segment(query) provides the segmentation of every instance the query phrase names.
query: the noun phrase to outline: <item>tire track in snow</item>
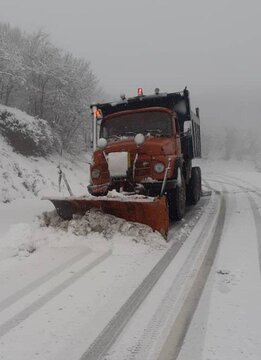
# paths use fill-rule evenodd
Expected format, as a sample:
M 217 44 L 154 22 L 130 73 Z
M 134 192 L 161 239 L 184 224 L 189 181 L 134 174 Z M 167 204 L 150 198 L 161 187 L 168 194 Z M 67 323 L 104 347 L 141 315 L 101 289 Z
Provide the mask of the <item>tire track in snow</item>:
M 217 208 L 210 209 L 207 217 L 200 231 L 196 236 L 194 243 L 186 257 L 186 259 L 179 269 L 175 268 L 175 260 L 169 265 L 173 268 L 167 269 L 168 275 L 163 274 L 162 282 L 169 285 L 164 287 L 161 282 L 156 284 L 157 288 L 152 289 L 152 293 L 135 315 L 135 317 L 127 332 L 119 342 L 124 345 L 110 349 L 109 354 L 103 359 L 114 360 L 114 353 L 118 355 L 122 353 L 128 337 L 133 339 L 127 347 L 129 352 L 123 353 L 125 360 L 130 359 L 134 360 L 153 359 L 158 358 L 157 350 L 163 347 L 173 325 L 174 327 L 183 307 L 182 301 L 192 294 L 190 290 L 200 268 L 211 244 L 218 220 L 221 216 L 222 206 L 220 202 L 220 208 L 216 212 Z M 174 333 L 176 338 L 184 329 L 181 325 Z M 144 325 L 137 319 L 145 315 Z M 196 306 L 195 301 L 197 300 L 194 293 L 192 304 Z M 170 345 L 171 351 L 175 341 L 171 340 Z M 162 298 L 158 302 L 159 294 L 162 294 Z M 160 358 L 165 360 L 165 352 Z M 150 306 L 151 303 L 151 315 L 148 310 Z M 210 229 L 206 224 L 211 225 Z M 138 326 L 143 330 L 139 331 Z M 153 306 L 156 302 L 158 305 Z
M 216 273 L 216 260 L 219 256 L 219 248 L 217 251 L 215 259 L 205 284 L 196 309 L 191 320 L 188 330 L 183 341 L 182 346 L 176 360 L 186 360 L 190 359 L 197 360 L 203 360 L 203 355 L 204 347 L 206 342 L 206 338 L 208 327 L 208 321 L 210 313 L 211 305 L 211 297 L 214 286 L 215 279 Z M 229 195 L 227 190 L 224 186 L 223 188 L 225 196 L 226 206 L 225 222 L 224 222 L 222 238 L 220 242 L 219 246 L 222 246 L 222 242 L 224 242 L 226 234 L 229 228 L 234 207 L 236 203 L 236 194 L 233 193 Z
M 203 186 L 204 186 L 210 190 L 211 191 L 216 192 L 214 193 L 219 193 L 221 192 L 217 190 L 212 187 L 211 186 L 207 180 L 206 182 L 205 178 L 203 181 L 202 179 Z
M 222 183 L 226 185 L 236 186 L 237 187 L 243 190 L 243 192 L 254 193 L 258 196 L 261 197 L 261 192 L 260 194 L 261 189 L 244 180 L 238 178 L 231 175 L 226 175 L 218 175 L 218 177 L 220 177 L 226 180 L 226 182 L 219 181 L 217 180 L 212 180 L 210 181 Z M 239 181 L 247 185 L 247 187 L 239 184 L 235 181 Z M 228 180 L 233 182 L 227 182 L 227 178 Z
M 118 337 L 127 323 L 144 300 L 170 263 L 174 258 L 185 241 L 187 236 L 185 238 L 181 239 L 177 242 L 174 242 L 170 248 L 155 266 L 129 298 L 112 318 L 96 339 L 82 355 L 79 360 L 97 360 L 102 358 L 107 352 Z M 182 228 L 185 224 L 179 223 L 177 227 L 171 229 L 173 231 L 177 231 L 177 228 Z M 193 214 L 190 215 L 192 218 Z M 196 222 L 193 227 L 196 225 Z
M 212 189 L 209 183 L 204 179 L 202 179 L 202 187 L 204 187 L 211 191 L 214 191 L 213 187 Z
M 74 283 L 75 281 L 79 279 L 84 275 L 102 262 L 106 259 L 113 253 L 111 249 L 100 256 L 91 263 L 82 268 L 81 270 L 74 274 L 69 278 L 62 282 L 60 285 L 48 292 L 43 296 L 10 319 L 0 326 L 0 338 L 6 334 L 11 330 L 17 326 L 31 315 L 42 307 L 51 300 L 58 295 L 64 290 Z
M 261 275 L 261 217 L 260 213 L 258 209 L 258 206 L 256 202 L 252 196 L 248 195 L 248 197 L 251 207 L 253 213 L 256 230 L 257 243 L 258 251 L 259 265 L 259 269 Z
M 200 202 L 194 206 L 193 205 L 189 206 L 186 207 L 186 211 L 184 219 L 189 226 L 191 231 L 196 224 L 195 224 L 194 220 L 198 221 L 198 218 L 202 216 L 203 212 L 203 208 L 208 205 L 211 193 L 210 194 L 207 200 L 202 198 Z M 184 226 L 184 225 L 183 221 L 176 222 L 174 221 L 170 223 L 168 237 L 166 241 L 169 242 L 175 240 L 175 236 Z
M 219 214 L 212 239 L 204 259 L 199 269 L 198 273 L 177 317 L 163 348 L 158 358 L 160 360 L 173 360 L 177 359 L 181 349 L 192 319 L 199 302 L 202 293 L 216 256 L 217 251 L 221 240 L 225 222 L 226 212 L 226 204 L 227 200 L 226 195 L 221 197 L 221 205 Z
M 90 346 L 86 352 L 80 357 L 80 360 L 97 360 L 102 358 L 117 338 L 125 326 L 136 310 L 151 290 L 166 268 L 176 255 L 182 245 L 182 242 L 175 242 L 168 251 L 155 266 L 152 270 L 130 297 L 122 306 L 119 310 L 96 339 Z
M 256 186 L 245 180 L 232 175 L 225 175 L 224 178 L 225 176 L 235 181 L 235 180 L 237 181 L 241 181 L 239 182 L 247 184 L 247 186 L 251 186 L 252 188 L 252 190 L 250 187 L 250 191 L 253 191 L 253 189 L 256 191 L 257 191 L 258 196 L 261 196 L 261 188 Z M 241 187 L 243 186 L 238 185 Z M 245 189 L 247 189 L 246 186 Z
M 3 300 L 0 303 L 0 312 L 1 312 L 16 302 L 48 281 L 52 278 L 58 275 L 67 268 L 73 265 L 77 262 L 79 261 L 92 252 L 92 250 L 88 248 L 76 255 L 57 267 L 41 277 L 30 283 L 26 286 Z
M 244 344 L 244 341 L 248 336 L 251 344 L 251 336 L 253 333 L 254 324 L 248 322 L 251 318 L 246 300 L 244 296 L 241 300 L 239 287 L 248 294 L 248 290 L 251 290 L 251 286 L 248 288 L 247 282 L 255 281 L 252 276 L 254 270 L 256 279 L 258 282 L 259 270 L 257 255 L 255 230 L 254 225 L 254 220 L 249 202 L 249 198 L 253 196 L 257 199 L 253 193 L 253 189 L 245 188 L 245 191 L 237 191 L 238 185 L 243 190 L 241 186 L 237 184 L 228 182 L 226 193 L 231 189 L 230 195 L 227 196 L 228 202 L 228 206 L 224 229 L 224 237 L 222 241 L 217 260 L 212 271 L 198 309 L 190 330 L 184 344 L 184 347 L 178 357 L 179 360 L 195 359 L 196 360 L 209 359 L 213 357 L 216 359 L 223 359 L 222 355 L 226 354 L 219 349 L 224 349 L 224 345 L 229 347 L 229 340 L 226 344 L 226 340 L 231 334 L 231 345 L 234 349 L 238 349 L 239 343 Z M 253 346 L 247 348 L 246 352 L 238 350 L 239 355 L 245 354 L 247 358 L 255 358 L 255 354 L 258 354 L 254 346 L 257 342 L 253 342 Z M 216 273 L 225 268 L 232 276 L 227 278 L 228 282 L 217 279 Z M 248 268 L 247 261 L 249 248 L 252 249 L 254 267 Z M 244 324 L 248 326 L 244 338 L 235 336 L 235 330 L 240 332 L 240 327 L 244 328 Z M 238 261 L 236 257 L 231 263 L 231 256 L 232 252 L 237 246 L 240 254 Z M 209 317 L 205 314 L 205 310 L 211 303 L 211 312 Z M 251 229 L 251 235 L 248 240 L 248 231 L 244 232 L 248 225 Z M 233 275 L 238 281 L 234 281 L 237 284 L 238 288 L 231 286 L 233 284 Z M 261 231 L 261 218 L 259 213 L 259 231 Z M 231 323 L 226 317 L 231 315 Z M 238 228 L 240 225 L 242 229 L 242 233 Z M 230 358 L 236 359 L 237 357 L 230 356 Z M 228 298 L 226 294 L 231 292 Z M 244 248 L 247 253 L 245 256 L 244 252 Z M 214 290 L 212 294 L 210 288 Z M 223 285 L 224 292 L 221 290 Z M 234 186 L 233 190 L 230 186 Z
M 239 188 L 244 190 L 247 194 L 248 200 L 250 204 L 254 219 L 257 237 L 258 258 L 259 262 L 259 269 L 261 275 L 261 216 L 259 211 L 258 210 L 258 206 L 253 196 L 248 193 L 253 193 L 257 196 L 261 198 L 261 192 L 260 194 L 261 189 L 254 185 L 246 181 L 230 175 L 221 175 L 221 177 L 226 178 L 224 179 L 229 178 L 229 180 L 233 182 L 232 183 L 231 185 L 239 187 Z M 247 187 L 241 185 L 236 182 L 238 181 L 247 185 Z

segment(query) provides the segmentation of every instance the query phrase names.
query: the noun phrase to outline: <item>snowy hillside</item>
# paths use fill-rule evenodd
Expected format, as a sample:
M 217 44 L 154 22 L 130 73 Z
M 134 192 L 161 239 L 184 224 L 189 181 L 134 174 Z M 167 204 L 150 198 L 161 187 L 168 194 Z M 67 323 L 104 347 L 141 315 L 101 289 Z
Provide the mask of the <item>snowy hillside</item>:
M 36 119 L 18 110 L 6 107 L 0 105 L 0 115 L 6 113 L 12 115 L 3 121 L 0 118 L 0 176 L 1 180 L 0 197 L 0 202 L 4 203 L 8 203 L 16 199 L 40 197 L 44 195 L 52 193 L 58 194 L 58 171 L 57 166 L 60 165 L 67 177 L 72 189 L 75 194 L 85 194 L 87 190 L 87 186 L 89 179 L 89 168 L 86 157 L 84 155 L 80 158 L 72 158 L 69 155 L 62 157 L 57 154 L 50 154 L 45 157 L 35 156 L 25 156 L 18 152 L 20 149 L 21 144 L 14 141 L 10 141 L 8 136 L 5 136 L 6 129 L 12 129 L 13 134 L 22 134 L 25 138 L 25 144 L 27 139 L 33 139 L 34 147 L 38 149 L 42 147 L 42 142 L 40 128 L 43 127 L 44 121 Z M 62 193 L 68 195 L 67 189 L 62 184 Z M 48 128 L 45 128 L 45 134 L 48 134 Z M 52 133 L 49 137 L 52 138 Z
M 32 157 L 26 157 L 14 152 L 11 146 L 6 143 L 2 136 L 0 136 L 0 175 L 1 179 L 0 200 L 2 202 L 7 203 L 20 198 L 27 198 L 40 197 L 47 194 L 54 193 L 58 194 L 58 171 L 57 166 L 60 164 L 66 175 L 74 193 L 77 194 L 83 194 L 87 192 L 88 175 L 89 171 L 87 162 L 83 159 L 76 159 L 78 160 L 73 162 L 68 158 L 62 158 L 57 155 L 53 155 L 46 158 Z M 69 195 L 63 184 L 62 189 L 63 194 Z
M 58 181 L 58 164 L 64 172 L 74 194 L 79 195 L 86 194 L 89 177 L 89 166 L 87 162 L 87 156 L 82 155 L 81 159 L 67 155 L 62 157 L 56 153 L 50 154 L 44 157 L 38 156 L 25 156 L 18 152 L 20 144 L 14 143 L 9 141 L 9 137 L 4 136 L 4 129 L 11 128 L 13 133 L 18 132 L 25 137 L 25 143 L 29 138 L 34 140 L 30 142 L 36 150 L 42 147 L 41 133 L 39 125 L 43 125 L 45 122 L 34 118 L 21 111 L 0 105 L 0 177 L 1 181 L 0 192 L 0 222 L 1 252 L 0 259 L 8 257 L 24 251 L 24 249 L 32 247 L 32 242 L 34 238 L 34 229 L 39 227 L 38 221 L 33 225 L 37 217 L 44 211 L 53 210 L 53 206 L 48 201 L 41 201 L 41 197 L 47 195 L 68 195 L 68 191 L 63 182 L 61 184 L 61 192 L 59 192 Z M 37 240 L 37 243 L 48 243 L 44 234 L 41 240 Z M 3 121 L 2 115 L 8 113 L 8 117 Z

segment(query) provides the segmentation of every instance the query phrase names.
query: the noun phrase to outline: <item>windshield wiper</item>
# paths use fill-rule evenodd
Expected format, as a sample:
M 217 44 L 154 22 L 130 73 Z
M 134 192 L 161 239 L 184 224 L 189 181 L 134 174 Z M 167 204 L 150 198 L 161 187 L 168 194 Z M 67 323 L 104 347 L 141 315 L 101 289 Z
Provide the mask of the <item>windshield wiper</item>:
M 160 129 L 147 129 L 145 130 L 147 134 L 152 133 L 156 133 L 156 135 L 160 135 L 158 136 L 162 135 L 162 130 Z
M 120 133 L 120 136 L 134 135 L 134 136 L 138 133 L 130 131 L 125 131 L 127 132 Z
M 110 139 L 114 139 L 114 138 L 118 139 L 122 138 L 118 135 L 114 134 L 115 135 L 111 135 L 107 138 Z

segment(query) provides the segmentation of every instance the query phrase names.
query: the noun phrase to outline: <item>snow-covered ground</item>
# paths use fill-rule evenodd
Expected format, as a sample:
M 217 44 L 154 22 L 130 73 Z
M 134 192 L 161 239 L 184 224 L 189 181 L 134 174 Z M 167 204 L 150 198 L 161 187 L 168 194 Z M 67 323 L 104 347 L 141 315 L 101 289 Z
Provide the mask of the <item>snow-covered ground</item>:
M 0 203 L 9 203 L 15 200 L 22 199 L 33 199 L 42 197 L 43 195 L 54 194 L 58 195 L 58 171 L 57 167 L 60 165 L 66 176 L 75 194 L 86 194 L 87 190 L 87 185 L 89 181 L 89 166 L 87 162 L 87 157 L 77 158 L 72 160 L 68 155 L 62 157 L 58 155 L 53 155 L 46 158 L 38 157 L 26 157 L 14 152 L 11 146 L 7 144 L 3 137 L 0 134 L 0 176 L 1 180 L 0 195 Z M 68 195 L 68 191 L 62 182 L 61 194 Z
M 87 185 L 89 181 L 89 167 L 86 156 L 72 160 L 69 155 L 62 157 L 58 155 L 51 155 L 46 158 L 29 156 L 31 157 L 27 157 L 15 152 L 11 146 L 8 144 L 0 134 L 0 177 L 1 181 L 0 192 L 0 235 L 2 239 L 0 246 L 3 246 L 3 237 L 11 238 L 15 238 L 15 234 L 29 234 L 35 220 L 36 215 L 40 215 L 44 211 L 49 211 L 54 208 L 49 202 L 40 200 L 44 196 L 52 195 L 61 196 L 70 195 L 63 181 L 61 185 L 59 193 L 58 180 L 58 165 L 63 170 L 74 193 L 79 195 L 83 195 L 87 193 Z
M 3 181 L 1 185 L 2 195 L 0 206 L 0 334 L 1 340 L 0 359 L 51 358 L 73 358 L 75 353 L 79 354 L 78 342 L 82 344 L 83 352 L 86 347 L 86 338 L 90 342 L 94 340 L 111 316 L 129 296 L 166 250 L 167 245 L 160 235 L 154 233 L 148 226 L 135 225 L 108 215 L 102 215 L 96 211 L 90 212 L 84 217 L 68 221 L 61 221 L 55 213 L 51 203 L 41 200 L 41 195 L 61 195 L 58 190 L 58 176 L 57 165 L 61 165 L 75 195 L 85 195 L 88 182 L 88 165 L 86 160 L 72 160 L 58 157 L 40 158 L 25 157 L 13 152 L 12 148 L 0 137 L 1 145 L 0 170 Z M 62 195 L 68 195 L 67 190 L 63 185 Z M 26 328 L 27 335 L 18 331 Z
M 52 204 L 41 200 L 41 196 L 51 194 L 59 195 L 57 166 L 60 162 L 75 195 L 85 194 L 88 181 L 88 165 L 85 158 L 74 161 L 54 156 L 45 159 L 24 157 L 13 152 L 0 136 L 0 170 L 1 180 L 0 225 L 0 359 L 8 360 L 41 359 L 97 359 L 97 354 L 104 359 L 174 359 L 237 360 L 261 358 L 261 316 L 259 310 L 261 299 L 260 264 L 261 254 L 261 176 L 250 163 L 200 161 L 205 188 L 218 191 L 210 197 L 203 197 L 196 210 L 190 210 L 182 223 L 171 227 L 168 243 L 146 226 L 131 224 L 123 220 L 94 211 L 70 221 L 62 221 L 54 214 Z M 215 230 L 220 226 L 220 245 L 203 292 L 189 327 L 189 320 L 181 321 L 189 304 L 193 285 L 199 276 Z M 171 334 L 183 334 L 185 329 L 186 336 L 183 343 L 174 344 Z M 223 205 L 224 226 L 218 224 Z M 64 186 L 62 194 L 68 195 Z
M 241 360 L 246 359 L 253 359 L 257 360 L 261 358 L 261 315 L 259 310 L 261 301 L 261 283 L 260 279 L 261 255 L 261 174 L 256 172 L 250 163 L 230 162 L 208 162 L 201 164 L 204 170 L 206 185 L 225 194 L 227 204 L 225 222 L 220 245 L 218 252 L 196 312 L 194 316 L 178 359 L 180 360 L 193 359 L 215 360 L 220 359 L 228 360 L 233 359 Z

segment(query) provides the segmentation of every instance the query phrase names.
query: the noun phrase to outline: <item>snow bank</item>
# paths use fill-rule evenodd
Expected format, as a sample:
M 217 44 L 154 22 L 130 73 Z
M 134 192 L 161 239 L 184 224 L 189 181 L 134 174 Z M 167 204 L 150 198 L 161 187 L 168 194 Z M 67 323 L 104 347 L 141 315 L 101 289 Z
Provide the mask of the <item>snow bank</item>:
M 53 145 L 54 137 L 46 121 L 41 119 L 37 119 L 19 110 L 5 106 L 0 105 L 0 176 L 1 180 L 0 193 L 0 203 L 9 203 L 15 199 L 41 197 L 48 193 L 54 195 L 59 195 L 58 188 L 58 171 L 57 166 L 60 165 L 66 176 L 73 191 L 76 195 L 87 193 L 87 185 L 89 182 L 89 166 L 87 162 L 87 156 L 78 157 L 78 158 L 67 155 L 61 157 L 57 154 L 48 155 L 48 157 L 28 156 L 29 155 L 45 155 Z M 62 195 L 68 195 L 67 189 L 63 185 L 62 190 Z
M 118 236 L 132 239 L 130 240 L 136 243 L 140 242 L 153 247 L 160 247 L 165 246 L 165 242 L 160 234 L 153 231 L 149 226 L 141 224 L 130 222 L 127 221 L 109 214 L 105 214 L 96 209 L 92 209 L 83 216 L 79 215 L 74 215 L 73 219 L 69 221 L 62 220 L 55 211 L 53 212 L 44 212 L 40 219 L 41 226 L 44 226 L 58 229 L 79 236 L 83 236 L 85 237 L 95 232 L 99 234 L 107 240 L 112 240 L 114 236 Z
M 9 203 L 17 199 L 26 198 L 42 197 L 47 194 L 57 195 L 61 195 L 58 190 L 58 171 L 57 167 L 60 163 L 62 169 L 65 173 L 73 192 L 78 195 L 87 193 L 87 185 L 89 181 L 89 165 L 84 157 L 79 158 L 61 157 L 57 155 L 51 155 L 46 158 L 34 157 L 26 157 L 20 154 L 14 152 L 11 146 L 7 144 L 3 137 L 0 134 L 0 176 L 1 180 L 0 195 L 0 203 Z M 63 183 L 62 188 L 62 195 L 69 195 L 67 190 Z
M 36 219 L 33 224 L 25 223 L 18 223 L 11 226 L 9 230 L 3 237 L 0 242 L 0 260 L 16 256 L 22 257 L 27 257 L 43 247 L 64 247 L 87 246 L 96 251 L 112 248 L 115 255 L 123 252 L 132 253 L 144 251 L 149 252 L 155 250 L 166 250 L 167 244 L 160 234 L 154 232 L 150 227 L 141 224 L 128 222 L 115 216 L 102 213 L 98 210 L 92 209 L 83 216 L 74 216 L 73 220 L 67 221 L 63 220 L 57 215 L 56 211 L 45 212 Z M 122 242 L 123 246 L 118 245 Z

